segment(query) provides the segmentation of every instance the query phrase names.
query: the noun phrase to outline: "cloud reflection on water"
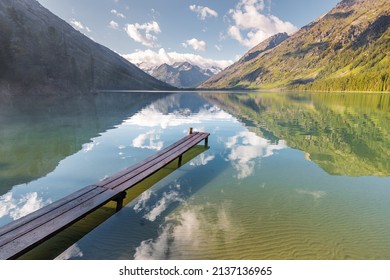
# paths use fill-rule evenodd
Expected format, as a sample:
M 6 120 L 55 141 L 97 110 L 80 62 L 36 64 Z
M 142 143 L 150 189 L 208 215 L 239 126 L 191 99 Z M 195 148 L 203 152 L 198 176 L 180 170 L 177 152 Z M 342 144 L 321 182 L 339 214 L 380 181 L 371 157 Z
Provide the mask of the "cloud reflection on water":
M 42 198 L 39 197 L 37 192 L 33 192 L 27 193 L 23 195 L 18 199 L 13 197 L 13 192 L 9 192 L 4 195 L 0 197 L 0 218 L 9 215 L 14 221 L 26 215 L 43 207 L 44 205 L 49 203 L 49 201 L 44 203 Z
M 82 251 L 77 244 L 78 243 L 75 243 L 62 253 L 54 259 L 57 260 L 68 260 L 72 258 L 81 257 L 84 255 Z
M 132 146 L 136 148 L 142 148 L 146 149 L 157 150 L 157 151 L 161 150 L 165 143 L 161 140 L 160 136 L 161 132 L 162 131 L 150 130 L 148 132 L 138 135 L 132 142 Z
M 195 158 L 196 159 L 191 160 L 189 164 L 192 166 L 203 166 L 209 164 L 207 163 L 215 159 L 215 155 L 212 155 L 203 153 L 201 154 Z
M 162 197 L 152 208 L 148 213 L 144 215 L 144 219 L 145 218 L 150 221 L 155 221 L 157 217 L 161 215 L 168 207 L 171 204 L 175 202 L 183 202 L 184 200 L 180 197 L 180 193 L 176 191 L 171 191 L 167 192 L 164 192 Z
M 144 109 L 134 115 L 123 123 L 126 125 L 132 125 L 146 127 L 160 127 L 161 129 L 165 129 L 169 127 L 174 127 L 183 125 L 188 124 L 200 124 L 207 120 L 224 119 L 233 120 L 234 118 L 229 114 L 225 112 L 217 107 L 213 106 L 208 108 L 202 108 L 196 113 L 191 113 L 191 110 L 187 108 L 186 110 L 177 110 L 171 113 L 165 113 L 161 110 L 153 105 L 150 105 Z
M 160 226 L 160 232 L 157 237 L 141 241 L 139 245 L 135 250 L 134 259 L 138 260 L 155 259 L 185 259 L 192 258 L 194 253 L 202 254 L 202 250 L 209 250 L 209 247 L 219 243 L 234 242 L 234 238 L 238 238 L 237 226 L 232 221 L 232 217 L 230 213 L 230 204 L 226 201 L 216 205 L 187 205 L 181 210 L 166 217 L 164 222 Z
M 152 191 L 150 190 L 146 190 L 140 195 L 137 202 L 133 208 L 136 213 L 137 213 L 143 210 L 143 209 L 147 209 L 147 204 L 152 195 Z
M 243 179 L 250 176 L 254 174 L 255 167 L 257 159 L 262 158 L 268 157 L 274 154 L 275 151 L 287 148 L 286 144 L 283 140 L 279 140 L 278 144 L 272 144 L 269 140 L 260 137 L 253 132 L 247 131 L 242 131 L 234 136 L 228 138 L 227 142 L 225 144 L 226 148 L 231 149 L 227 159 L 232 162 L 234 168 L 238 172 L 236 176 L 239 179 Z

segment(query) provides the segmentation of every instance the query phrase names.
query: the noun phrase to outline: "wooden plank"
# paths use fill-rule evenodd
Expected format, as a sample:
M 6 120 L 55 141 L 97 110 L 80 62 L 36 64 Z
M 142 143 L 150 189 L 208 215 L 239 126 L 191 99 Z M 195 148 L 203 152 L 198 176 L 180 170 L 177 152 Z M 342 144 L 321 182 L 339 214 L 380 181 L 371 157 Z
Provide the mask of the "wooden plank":
M 113 197 L 113 191 L 106 189 L 103 193 L 91 198 L 61 214 L 55 217 L 55 219 L 50 219 L 20 236 L 1 246 L 0 247 L 0 259 L 6 259 L 15 258 L 21 255 L 25 252 L 39 244 L 43 241 L 46 240 L 69 225 L 76 222 L 91 212 L 103 205 Z
M 0 239 L 2 235 L 6 234 L 16 228 L 21 226 L 26 223 L 30 222 L 36 218 L 41 216 L 52 209 L 56 209 L 69 202 L 69 200 L 77 199 L 79 197 L 95 189 L 96 187 L 95 185 L 92 185 L 85 187 L 69 195 L 50 204 L 16 220 L 3 226 L 4 227 L 0 227 Z
M 110 188 L 110 186 L 115 185 L 114 181 L 115 181 L 122 177 L 127 175 L 131 172 L 136 172 L 141 170 L 138 169 L 142 169 L 142 171 L 147 168 L 154 161 L 158 160 L 162 157 L 167 156 L 171 153 L 175 152 L 180 146 L 184 145 L 196 137 L 200 137 L 202 138 L 198 143 L 206 137 L 207 138 L 209 134 L 207 133 L 198 133 L 198 132 L 188 135 L 179 141 L 173 144 L 167 148 L 145 159 L 141 162 L 123 170 L 96 184 Z
M 60 207 L 53 208 L 49 205 L 41 209 L 41 215 L 40 215 L 17 227 L 15 227 L 4 235 L 0 236 L 0 246 L 4 245 L 4 244 L 9 242 L 13 239 L 15 239 L 29 232 L 43 224 L 51 220 L 55 219 L 59 216 L 84 203 L 98 196 L 104 192 L 108 190 L 101 187 L 95 187 L 94 189 L 88 192 L 81 196 L 79 196 L 74 199 L 70 200 L 66 203 L 59 206 Z M 58 221 L 60 223 L 62 222 Z
M 183 142 L 176 146 L 171 149 L 169 153 L 164 153 L 160 155 L 160 156 L 149 161 L 146 161 L 145 164 L 134 169 L 127 170 L 127 173 L 123 172 L 120 173 L 121 176 L 113 175 L 114 178 L 107 184 L 101 185 L 108 188 L 114 188 L 118 185 L 120 185 L 134 177 L 137 176 L 133 184 L 136 182 L 139 182 L 145 178 L 136 175 L 143 174 L 152 174 L 157 171 L 156 167 L 159 162 L 163 161 L 168 158 L 171 159 L 163 165 L 159 167 L 160 169 L 189 149 L 205 139 L 209 135 L 205 133 L 197 133 L 192 138 L 188 138 L 186 142 Z M 153 168 L 150 173 L 146 171 L 151 168 Z
M 159 161 L 156 162 L 154 161 L 152 166 L 147 169 L 142 170 L 142 172 L 130 173 L 126 176 L 121 177 L 117 184 L 111 187 L 119 193 L 128 189 L 135 185 L 141 181 L 147 178 L 174 160 L 180 155 L 189 150 L 189 149 L 205 139 L 205 138 L 200 137 L 192 139 L 191 143 L 187 143 L 187 145 L 176 150 L 176 153 L 168 155 L 168 156 L 163 158 Z
M 196 132 L 186 136 L 163 150 L 130 167 L 125 169 L 110 177 L 94 185 L 86 187 L 30 214 L 0 228 L 0 259 L 14 258 L 22 254 L 55 234 L 64 228 L 72 224 L 119 195 L 131 187 L 145 179 L 159 170 L 177 158 L 197 144 L 204 140 L 206 146 L 209 133 L 198 133 Z
M 100 186 L 104 186 L 108 184 L 122 176 L 125 175 L 131 171 L 139 168 L 143 166 L 149 162 L 169 152 L 176 147 L 191 138 L 198 134 L 199 133 L 194 133 L 184 137 L 178 141 L 172 144 L 166 148 L 141 161 L 141 162 L 135 164 L 111 176 L 97 183 L 96 185 Z

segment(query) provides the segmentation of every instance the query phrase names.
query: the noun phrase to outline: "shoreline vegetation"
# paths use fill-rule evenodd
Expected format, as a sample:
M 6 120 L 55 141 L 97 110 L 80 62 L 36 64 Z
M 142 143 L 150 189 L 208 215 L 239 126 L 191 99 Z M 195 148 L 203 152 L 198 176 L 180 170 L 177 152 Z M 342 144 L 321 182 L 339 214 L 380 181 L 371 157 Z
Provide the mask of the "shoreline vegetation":
M 370 93 L 377 94 L 379 93 L 390 94 L 390 88 L 386 91 L 381 91 L 359 90 L 330 90 L 311 89 L 302 87 L 298 88 L 272 88 L 268 89 L 262 88 L 244 88 L 236 87 L 234 88 L 192 88 L 180 89 L 172 90 L 172 92 L 183 91 L 189 91 L 200 92 L 205 91 L 216 92 L 220 91 L 241 92 L 268 92 L 266 93 L 275 92 L 291 92 L 304 93 L 308 92 L 313 93 L 319 92 L 317 93 Z

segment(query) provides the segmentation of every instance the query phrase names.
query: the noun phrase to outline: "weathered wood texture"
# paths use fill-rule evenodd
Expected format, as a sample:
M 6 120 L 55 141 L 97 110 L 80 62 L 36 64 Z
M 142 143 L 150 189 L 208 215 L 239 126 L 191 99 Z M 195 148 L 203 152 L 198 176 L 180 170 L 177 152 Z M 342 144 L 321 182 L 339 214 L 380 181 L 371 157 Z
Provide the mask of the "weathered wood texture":
M 93 185 L 85 187 L 78 191 L 19 219 L 0 228 L 0 259 L 15 259 L 51 237 L 60 231 L 74 223 L 111 200 L 117 201 L 118 205 L 118 210 L 121 206 L 125 191 L 147 178 L 177 158 L 181 158 L 184 153 L 199 143 L 204 140 L 206 146 L 209 133 L 194 132 L 190 134 L 161 151 L 130 167 L 125 169 L 110 177 Z

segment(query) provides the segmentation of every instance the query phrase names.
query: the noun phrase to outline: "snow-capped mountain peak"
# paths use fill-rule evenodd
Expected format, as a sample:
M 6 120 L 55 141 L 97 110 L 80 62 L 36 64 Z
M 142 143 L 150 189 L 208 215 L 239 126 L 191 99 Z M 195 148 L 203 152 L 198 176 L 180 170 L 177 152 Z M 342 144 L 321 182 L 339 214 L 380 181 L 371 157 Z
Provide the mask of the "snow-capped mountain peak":
M 190 88 L 195 87 L 199 84 L 213 76 L 222 71 L 220 67 L 216 66 L 212 66 L 208 68 L 201 67 L 197 65 L 192 64 L 186 61 L 181 62 L 176 62 L 170 65 L 166 63 L 157 66 L 142 62 L 137 64 L 138 67 L 142 69 L 149 74 L 160 80 L 179 88 Z

